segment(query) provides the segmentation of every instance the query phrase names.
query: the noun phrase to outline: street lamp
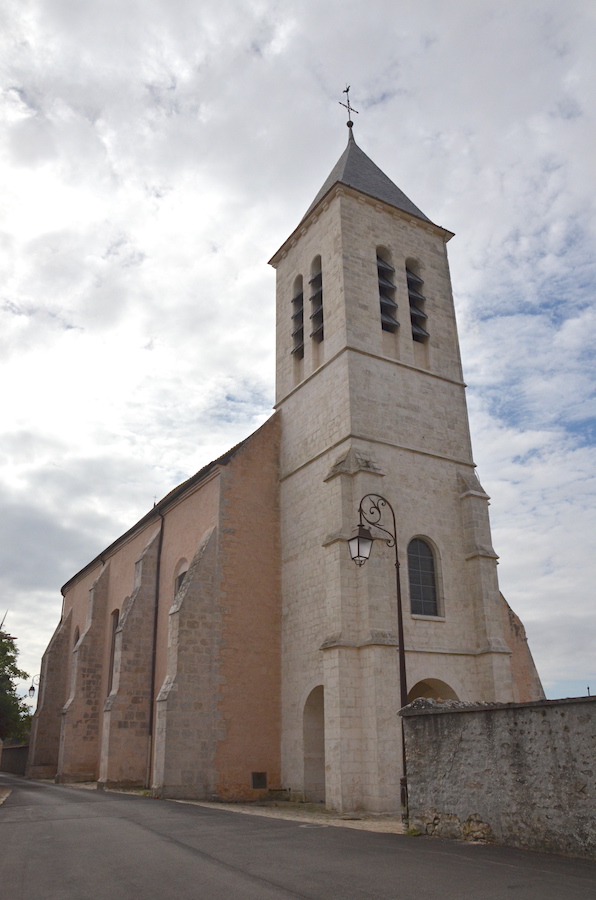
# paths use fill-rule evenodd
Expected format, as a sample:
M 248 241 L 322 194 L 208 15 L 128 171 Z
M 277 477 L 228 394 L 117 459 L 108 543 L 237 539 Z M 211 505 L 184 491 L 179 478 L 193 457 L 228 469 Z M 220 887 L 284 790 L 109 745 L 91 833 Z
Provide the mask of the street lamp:
M 398 650 L 400 693 L 400 704 L 402 708 L 408 704 L 402 605 L 395 511 L 388 500 L 380 495 L 372 493 L 364 496 L 359 505 L 359 523 L 354 535 L 348 542 L 351 558 L 359 566 L 363 566 L 370 556 L 373 540 L 384 540 L 388 547 L 394 548 L 395 554 L 397 612 L 398 628 Z M 408 807 L 407 776 L 404 731 L 402 722 L 402 755 L 401 800 L 404 821 L 408 821 Z M 391 521 L 388 528 L 382 523 L 385 507 L 391 514 Z M 375 538 L 367 526 L 370 526 L 382 532 L 386 537 Z
M 362 524 L 359 524 L 355 535 L 348 541 L 351 558 L 358 566 L 362 566 L 368 560 L 372 548 L 373 538 L 369 529 L 365 528 Z
M 40 676 L 39 674 L 32 677 L 32 682 L 28 690 L 29 697 L 32 698 L 34 697 L 36 690 L 35 686 L 39 684 L 40 680 Z

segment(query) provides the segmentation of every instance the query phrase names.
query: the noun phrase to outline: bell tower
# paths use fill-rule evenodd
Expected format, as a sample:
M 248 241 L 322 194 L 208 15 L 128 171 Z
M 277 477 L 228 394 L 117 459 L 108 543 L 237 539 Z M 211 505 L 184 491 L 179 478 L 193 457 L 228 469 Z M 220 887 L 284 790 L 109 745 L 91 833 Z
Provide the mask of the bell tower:
M 499 592 L 488 517 L 488 499 L 475 476 L 446 247 L 452 233 L 432 222 L 357 146 L 350 124 L 348 145 L 298 226 L 270 261 L 277 271 L 277 362 L 276 401 L 282 420 L 281 472 L 282 618 L 282 774 L 284 785 L 340 810 L 393 811 L 399 807 L 400 741 L 395 571 L 388 547 L 377 541 L 369 563 L 360 570 L 351 562 L 345 542 L 356 525 L 359 500 L 372 491 L 388 498 L 396 511 L 409 697 L 496 701 L 533 698 L 538 688 L 517 686 L 504 626 L 506 605 Z

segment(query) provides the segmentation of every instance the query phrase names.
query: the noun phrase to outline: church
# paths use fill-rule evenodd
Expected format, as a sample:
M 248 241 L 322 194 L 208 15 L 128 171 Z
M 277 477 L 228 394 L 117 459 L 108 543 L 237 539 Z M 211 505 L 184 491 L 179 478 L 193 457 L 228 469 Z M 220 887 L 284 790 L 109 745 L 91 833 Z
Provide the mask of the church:
M 350 121 L 348 145 L 300 222 L 270 260 L 277 277 L 276 412 L 257 431 L 177 487 L 63 586 L 63 614 L 43 658 L 39 702 L 32 729 L 28 774 L 64 783 L 96 781 L 107 786 L 143 786 L 159 797 L 234 800 L 260 799 L 275 790 L 340 811 L 396 812 L 399 808 L 402 765 L 400 706 L 419 697 L 497 702 L 532 701 L 544 696 L 521 623 L 498 590 L 497 555 L 492 547 L 486 494 L 475 475 L 446 246 L 453 233 L 433 223 L 358 147 Z M 360 525 L 374 539 L 367 565 L 353 565 L 348 542 Z M 388 532 L 381 517 L 391 509 L 396 517 Z

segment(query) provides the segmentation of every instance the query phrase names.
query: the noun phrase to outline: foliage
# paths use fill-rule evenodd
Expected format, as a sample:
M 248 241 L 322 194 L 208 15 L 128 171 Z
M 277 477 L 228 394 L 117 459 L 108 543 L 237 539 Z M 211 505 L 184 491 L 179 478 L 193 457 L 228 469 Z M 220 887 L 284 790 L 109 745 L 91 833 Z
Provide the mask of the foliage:
M 15 639 L 5 631 L 0 630 L 0 739 L 26 740 L 28 736 L 30 727 L 30 714 L 27 704 L 17 696 L 14 682 L 28 678 L 27 673 L 17 667 L 17 661 L 18 652 Z

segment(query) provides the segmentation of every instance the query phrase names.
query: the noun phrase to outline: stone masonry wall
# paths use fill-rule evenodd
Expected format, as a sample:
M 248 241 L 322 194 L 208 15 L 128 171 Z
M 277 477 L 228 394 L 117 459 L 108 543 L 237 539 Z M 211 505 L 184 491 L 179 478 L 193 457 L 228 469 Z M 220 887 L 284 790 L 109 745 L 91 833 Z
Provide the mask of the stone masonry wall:
M 17 775 L 25 775 L 28 757 L 29 748 L 29 744 L 22 744 L 17 746 L 3 747 L 0 740 L 0 771 Z
M 158 797 L 210 798 L 215 795 L 217 782 L 215 756 L 217 741 L 225 735 L 217 705 L 220 684 L 219 653 L 221 638 L 221 610 L 219 602 L 217 569 L 218 543 L 217 529 L 212 528 L 203 538 L 169 613 L 168 666 L 165 680 L 157 697 L 154 766 L 152 788 Z
M 513 687 L 513 701 L 518 702 L 525 702 L 536 700 L 545 699 L 544 691 L 537 672 L 529 646 L 524 626 L 520 619 L 511 608 L 504 597 L 500 594 L 501 606 L 501 612 L 506 643 L 511 650 L 511 664 Z
M 58 773 L 59 782 L 65 783 L 97 780 L 99 765 L 100 724 L 103 705 L 101 693 L 105 636 L 105 617 L 109 586 L 109 564 L 102 571 L 89 593 L 87 623 L 72 654 L 72 667 L 70 695 L 62 711 L 62 718 Z
M 42 659 L 38 706 L 33 717 L 27 767 L 27 776 L 34 778 L 55 777 L 58 767 L 61 721 L 61 713 L 66 696 L 70 669 L 69 648 L 72 613 L 69 609 L 68 614 L 62 619 L 49 644 Z
M 151 698 L 152 654 L 157 561 L 160 535 L 158 531 L 149 541 L 135 567 L 135 590 L 124 605 L 115 637 L 115 643 L 112 690 L 105 701 L 99 777 L 102 783 L 138 785 L 146 784 L 148 769 L 150 703 Z
M 510 704 L 468 704 L 452 701 L 418 700 L 401 711 L 405 730 L 411 825 L 424 833 L 470 840 L 486 840 L 529 849 L 596 859 L 596 698 L 583 698 Z

